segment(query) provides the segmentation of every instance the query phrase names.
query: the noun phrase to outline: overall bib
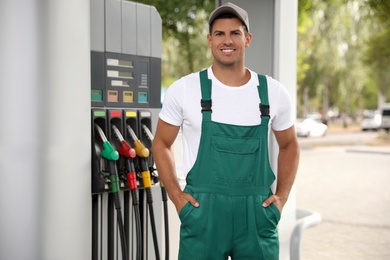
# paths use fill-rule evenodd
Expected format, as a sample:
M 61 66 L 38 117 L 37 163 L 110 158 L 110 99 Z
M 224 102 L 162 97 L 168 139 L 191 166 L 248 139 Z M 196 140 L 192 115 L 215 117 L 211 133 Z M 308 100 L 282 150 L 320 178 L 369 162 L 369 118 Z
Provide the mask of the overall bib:
M 261 124 L 254 126 L 243 126 L 220 123 L 211 121 L 211 84 L 206 71 L 200 72 L 202 99 L 202 129 L 198 154 L 194 165 L 187 175 L 187 184 L 184 191 L 190 194 L 198 200 L 200 205 L 197 209 L 189 203 L 185 204 L 178 215 L 181 221 L 179 260 L 195 260 L 199 259 L 216 260 L 227 260 L 229 255 L 233 260 L 271 260 L 278 259 L 279 249 L 277 226 L 281 216 L 277 207 L 273 204 L 266 208 L 262 207 L 262 202 L 272 195 L 270 187 L 275 178 L 269 163 L 268 146 L 268 134 L 269 112 L 267 82 L 265 75 L 259 75 L 259 83 L 258 90 L 262 104 L 259 105 L 261 112 Z

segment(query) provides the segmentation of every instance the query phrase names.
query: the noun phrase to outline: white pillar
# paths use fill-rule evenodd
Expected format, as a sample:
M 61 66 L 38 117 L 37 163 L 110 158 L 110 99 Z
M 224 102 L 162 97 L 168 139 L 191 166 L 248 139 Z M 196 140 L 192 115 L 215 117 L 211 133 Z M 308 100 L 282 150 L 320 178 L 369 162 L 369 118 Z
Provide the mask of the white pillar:
M 44 24 L 43 28 L 45 35 L 43 44 L 44 70 L 43 112 L 42 142 L 44 147 L 43 154 L 43 174 L 44 184 L 41 189 L 42 193 L 42 232 L 41 237 L 43 245 L 42 250 L 42 259 L 78 259 L 82 260 L 91 259 L 91 165 L 90 88 L 90 0 L 61 0 L 53 1 L 49 0 L 40 8 L 44 9 Z
M 90 87 L 89 0 L 72 0 L 44 1 L 34 0 L 2 0 L 0 4 L 0 165 L 1 172 L 0 215 L 0 259 L 29 259 L 33 260 L 50 259 L 91 259 L 91 230 L 90 109 Z
M 275 3 L 275 33 L 274 56 L 274 60 L 273 69 L 274 73 L 273 77 L 280 81 L 287 89 L 290 95 L 292 101 L 293 111 L 293 118 L 296 118 L 297 98 L 296 81 L 297 83 L 297 30 L 298 8 L 298 0 L 290 0 L 286 1 L 282 0 L 277 0 Z M 288 201 L 284 207 L 282 219 L 279 225 L 280 245 L 280 259 L 290 259 L 290 241 L 292 232 L 296 224 L 296 193 L 295 186 L 293 186 Z M 276 163 L 276 153 L 277 149 L 276 140 L 273 143 L 273 152 L 274 166 Z
M 39 112 L 39 92 L 40 88 L 39 79 L 38 55 L 39 31 L 39 13 L 37 9 L 37 1 L 25 1 L 1 0 L 0 5 L 0 135 L 0 174 L 1 178 L 0 201 L 0 259 L 8 259 L 12 260 L 23 259 L 38 260 L 39 245 L 40 241 L 36 239 L 39 234 L 40 203 L 38 194 L 39 190 L 38 185 L 40 181 L 39 161 L 40 157 L 39 153 L 40 145 L 38 140 L 40 119 Z

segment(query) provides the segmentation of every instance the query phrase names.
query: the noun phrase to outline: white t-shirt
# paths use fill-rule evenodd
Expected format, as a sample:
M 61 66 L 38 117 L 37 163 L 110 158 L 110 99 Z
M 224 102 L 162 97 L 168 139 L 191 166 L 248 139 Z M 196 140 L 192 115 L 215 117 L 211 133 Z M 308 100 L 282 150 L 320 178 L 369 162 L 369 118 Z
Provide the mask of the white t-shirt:
M 199 72 L 187 75 L 176 81 L 168 88 L 164 98 L 162 109 L 159 115 L 160 119 L 170 124 L 177 126 L 181 126 L 183 142 L 183 149 L 184 155 L 183 168 L 184 174 L 187 174 L 195 162 L 199 146 L 201 131 L 202 117 L 200 101 L 201 97 L 200 79 Z M 260 100 L 257 88 L 259 84 L 257 73 L 250 70 L 251 78 L 245 85 L 233 87 L 221 83 L 213 74 L 211 67 L 208 67 L 208 78 L 212 80 L 212 112 L 211 117 L 212 121 L 217 122 L 236 125 L 259 125 L 261 121 L 259 106 Z M 277 131 L 281 131 L 287 129 L 293 125 L 291 101 L 286 89 L 283 85 L 271 77 L 267 76 L 269 102 L 271 119 L 270 124 L 272 128 Z

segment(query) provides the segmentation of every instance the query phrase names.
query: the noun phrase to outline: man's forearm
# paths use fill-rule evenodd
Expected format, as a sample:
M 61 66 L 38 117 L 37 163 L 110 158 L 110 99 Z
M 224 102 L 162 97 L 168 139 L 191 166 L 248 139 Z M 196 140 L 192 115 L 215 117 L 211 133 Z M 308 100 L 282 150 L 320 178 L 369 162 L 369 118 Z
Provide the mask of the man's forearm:
M 287 200 L 295 179 L 298 167 L 299 159 L 299 148 L 298 143 L 294 142 L 287 147 L 279 151 L 278 162 L 277 184 L 276 195 L 279 196 L 281 200 L 282 200 L 284 204 Z
M 154 152 L 154 157 L 160 180 L 163 184 L 167 192 L 170 199 L 174 201 L 176 193 L 181 192 L 181 189 L 177 178 L 173 152 L 171 149 L 163 147 L 156 146 Z

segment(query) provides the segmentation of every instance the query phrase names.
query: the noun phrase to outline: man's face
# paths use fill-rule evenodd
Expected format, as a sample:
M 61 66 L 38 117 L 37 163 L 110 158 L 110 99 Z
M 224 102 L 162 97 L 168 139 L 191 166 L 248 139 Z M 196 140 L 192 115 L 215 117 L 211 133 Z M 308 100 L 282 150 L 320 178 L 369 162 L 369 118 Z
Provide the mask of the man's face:
M 245 48 L 249 47 L 252 35 L 248 33 L 246 35 L 242 22 L 237 18 L 227 18 L 225 19 L 218 19 L 214 21 L 211 34 L 208 35 L 208 43 L 213 55 L 216 62 L 222 65 L 228 66 L 237 64 L 241 62 L 243 66 Z

